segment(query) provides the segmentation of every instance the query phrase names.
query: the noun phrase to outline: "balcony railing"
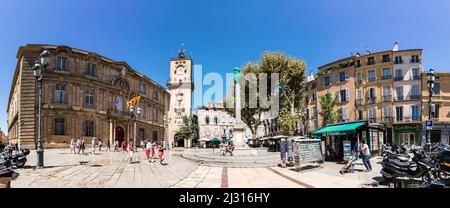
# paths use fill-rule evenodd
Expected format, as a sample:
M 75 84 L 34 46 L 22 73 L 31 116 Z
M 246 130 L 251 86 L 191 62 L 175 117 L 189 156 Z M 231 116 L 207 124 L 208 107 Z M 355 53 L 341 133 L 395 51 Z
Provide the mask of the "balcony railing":
M 388 57 L 386 58 L 382 58 L 382 62 L 384 63 L 389 62 L 392 60 Z
M 361 85 L 362 84 L 362 80 L 357 80 L 356 83 L 357 85 Z
M 410 99 L 413 100 L 420 100 L 420 97 L 422 96 L 418 95 L 410 95 Z
M 361 99 L 356 99 L 356 105 L 362 105 L 363 104 L 363 100 Z
M 391 122 L 392 120 L 392 116 L 383 116 L 383 117 L 382 121 L 385 122 Z
M 406 116 L 400 117 L 396 117 L 396 122 L 416 122 L 420 120 L 420 115 L 415 115 L 411 116 Z
M 367 102 L 368 104 L 372 104 L 376 102 L 376 97 L 369 97 L 368 99 L 367 97 Z
M 403 64 L 404 63 L 402 59 L 398 60 L 395 60 L 395 64 Z
M 421 78 L 421 76 L 419 75 L 413 75 L 412 78 L 412 80 L 420 80 Z
M 370 118 L 367 120 L 371 123 L 376 123 L 377 119 L 375 118 Z
M 382 78 L 382 80 L 387 80 L 392 78 L 392 76 L 390 75 L 383 75 Z
M 420 61 L 420 59 L 410 59 L 410 63 L 419 63 Z
M 392 101 L 392 96 L 390 95 L 386 95 L 382 96 L 382 101 L 384 102 L 388 102 Z
M 394 81 L 400 81 L 404 79 L 403 76 L 395 76 L 394 79 Z
M 108 115 L 112 116 L 121 117 L 130 117 L 130 113 L 126 111 L 121 111 L 114 109 L 108 109 Z
M 397 96 L 396 98 L 395 96 L 395 101 L 403 101 L 404 99 L 404 97 L 402 96 Z

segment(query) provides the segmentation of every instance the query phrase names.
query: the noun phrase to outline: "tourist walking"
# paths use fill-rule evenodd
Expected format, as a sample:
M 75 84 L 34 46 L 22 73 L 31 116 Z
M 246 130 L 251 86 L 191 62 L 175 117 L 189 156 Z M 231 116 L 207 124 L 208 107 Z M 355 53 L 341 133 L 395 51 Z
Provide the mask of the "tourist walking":
M 145 144 L 143 140 L 141 140 L 140 145 L 141 148 L 144 152 L 145 148 Z
M 122 153 L 125 154 L 127 150 L 126 145 L 126 144 L 125 140 L 124 140 L 121 145 Z
M 160 142 L 158 148 L 158 155 L 160 159 L 160 164 L 163 165 L 166 165 L 164 164 L 163 164 L 164 156 L 164 147 L 162 142 Z
M 110 141 L 108 138 L 107 143 L 107 151 L 110 152 L 111 150 L 111 146 L 110 148 L 111 143 L 110 145 Z
M 101 152 L 101 150 L 103 143 L 101 139 L 98 140 L 99 152 Z
M 361 143 L 360 147 L 361 149 L 362 159 L 363 163 L 366 168 L 368 172 L 373 170 L 370 162 L 370 151 L 369 147 L 366 143 L 366 141 L 367 140 L 363 139 L 359 142 Z
M 156 161 L 154 160 L 155 152 L 156 143 L 153 141 L 150 146 L 150 155 L 151 159 L 150 162 L 152 162 L 152 163 Z
M 146 141 L 145 149 L 145 153 L 148 161 L 150 161 L 150 157 L 151 143 L 150 144 L 149 140 Z
M 130 163 L 132 163 L 132 159 L 134 150 L 133 143 L 131 140 L 129 143 L 129 149 L 128 150 L 130 159 Z
M 119 146 L 117 145 L 119 145 L 118 140 L 115 140 L 114 143 L 114 152 L 118 151 Z
M 94 155 L 95 154 L 96 144 L 96 138 L 94 137 L 93 136 L 91 144 L 92 148 L 92 154 Z
M 76 154 L 76 149 L 75 151 L 76 145 L 75 139 L 72 138 L 70 142 L 70 150 L 71 152 L 70 153 L 74 152 L 72 153 Z
M 81 140 L 82 139 L 78 138 L 76 144 L 76 146 L 78 150 L 78 154 L 80 154 L 81 148 Z
M 85 145 L 85 141 L 83 137 L 81 140 L 81 144 L 80 142 L 81 146 L 80 144 L 82 154 L 84 155 L 86 153 L 84 152 L 86 147 Z

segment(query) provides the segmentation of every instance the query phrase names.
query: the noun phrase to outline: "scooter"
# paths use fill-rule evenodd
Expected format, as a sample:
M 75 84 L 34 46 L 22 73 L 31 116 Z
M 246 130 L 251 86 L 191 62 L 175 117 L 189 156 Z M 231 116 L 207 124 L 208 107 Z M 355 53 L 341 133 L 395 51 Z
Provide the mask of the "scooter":
M 399 177 L 416 178 L 422 178 L 423 181 L 431 181 L 433 178 L 433 174 L 429 173 L 433 166 L 433 161 L 427 156 L 425 151 L 421 150 L 413 149 L 412 151 L 414 155 L 411 161 L 404 161 L 394 156 L 396 155 L 384 159 L 381 163 L 382 167 L 381 174 L 386 180 L 390 180 L 395 179 Z
M 27 161 L 27 160 L 26 156 L 30 154 L 30 150 L 25 148 L 26 149 L 22 149 L 19 153 L 14 154 L 10 154 L 6 152 L 2 153 L 0 157 L 4 160 L 7 161 L 9 161 L 10 166 L 14 166 L 18 168 L 20 168 L 24 167 Z

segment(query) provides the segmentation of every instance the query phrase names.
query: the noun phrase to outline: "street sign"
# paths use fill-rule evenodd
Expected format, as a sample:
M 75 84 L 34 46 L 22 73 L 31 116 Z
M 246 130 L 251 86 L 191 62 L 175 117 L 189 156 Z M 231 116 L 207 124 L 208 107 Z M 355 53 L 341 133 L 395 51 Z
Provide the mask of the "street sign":
M 428 129 L 432 129 L 433 125 L 433 121 L 431 120 L 426 120 L 425 123 L 426 128 Z

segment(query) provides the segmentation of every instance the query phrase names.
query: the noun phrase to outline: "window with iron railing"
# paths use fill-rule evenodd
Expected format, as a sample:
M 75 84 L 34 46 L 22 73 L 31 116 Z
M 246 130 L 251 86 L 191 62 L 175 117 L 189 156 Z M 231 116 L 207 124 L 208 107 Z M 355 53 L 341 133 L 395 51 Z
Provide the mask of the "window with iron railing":
M 403 64 L 403 60 L 401 56 L 397 56 L 396 58 L 395 56 L 395 62 L 393 63 L 398 64 Z
M 367 60 L 367 64 L 370 65 L 376 64 L 375 63 L 375 58 L 373 57 L 369 57 Z
M 412 55 L 411 58 L 410 62 L 413 63 L 419 63 L 420 61 L 419 56 L 417 55 Z
M 390 56 L 391 55 L 383 55 L 382 57 L 382 61 L 383 63 L 390 62 L 391 61 Z
M 368 97 L 367 99 L 367 103 L 370 104 L 372 104 L 376 102 L 376 97 Z
M 382 98 L 383 103 L 384 102 L 388 102 L 392 101 L 392 96 L 390 95 L 383 95 Z

